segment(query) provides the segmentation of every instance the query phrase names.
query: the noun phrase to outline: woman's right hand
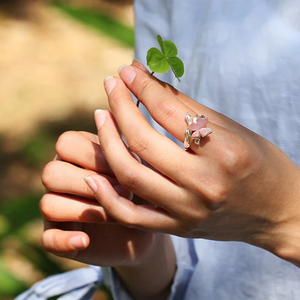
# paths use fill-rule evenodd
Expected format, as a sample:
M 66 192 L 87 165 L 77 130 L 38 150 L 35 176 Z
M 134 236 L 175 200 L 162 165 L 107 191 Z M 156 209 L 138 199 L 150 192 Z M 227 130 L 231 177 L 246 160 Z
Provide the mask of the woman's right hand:
M 45 228 L 42 238 L 43 245 L 46 250 L 57 255 L 93 265 L 114 267 L 131 294 L 146 299 L 153 294 L 153 299 L 159 299 L 161 292 L 165 293 L 161 299 L 163 299 L 167 293 L 175 271 L 175 255 L 170 237 L 164 234 L 142 231 L 123 226 L 110 217 L 97 201 L 94 195 L 82 179 L 95 174 L 103 176 L 110 182 L 119 195 L 127 199 L 133 198 L 131 192 L 121 186 L 112 172 L 103 155 L 96 135 L 85 132 L 65 132 L 58 140 L 56 147 L 57 156 L 55 160 L 47 164 L 43 171 L 42 180 L 48 191 L 41 199 L 40 208 L 45 220 Z M 160 275 L 154 274 L 159 270 Z

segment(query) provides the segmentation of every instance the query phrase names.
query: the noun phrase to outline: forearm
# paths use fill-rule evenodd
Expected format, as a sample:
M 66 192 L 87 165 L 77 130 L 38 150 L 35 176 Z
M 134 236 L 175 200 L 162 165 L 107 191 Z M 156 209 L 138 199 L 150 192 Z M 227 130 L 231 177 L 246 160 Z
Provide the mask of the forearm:
M 135 266 L 117 267 L 115 269 L 125 287 L 133 299 L 140 300 L 138 299 L 149 300 L 163 300 L 168 298 L 176 269 L 176 260 L 173 245 L 170 236 L 165 234 L 154 234 L 153 249 L 141 262 L 138 262 Z

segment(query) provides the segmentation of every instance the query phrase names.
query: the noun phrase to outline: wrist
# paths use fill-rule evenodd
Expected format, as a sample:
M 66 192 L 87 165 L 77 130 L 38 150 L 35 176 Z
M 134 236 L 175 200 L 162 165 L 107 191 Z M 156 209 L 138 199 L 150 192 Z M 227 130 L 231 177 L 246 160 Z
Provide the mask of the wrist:
M 172 284 L 176 269 L 176 261 L 174 248 L 170 236 L 165 234 L 156 233 L 154 236 L 153 245 L 147 255 L 141 259 L 137 259 L 135 265 L 120 267 L 115 267 L 115 270 L 129 293 L 134 299 L 156 300 L 167 299 L 170 293 L 170 289 Z
M 281 209 L 279 214 L 274 211 L 273 215 L 276 216 L 275 220 L 262 236 L 262 239 L 257 240 L 256 245 L 269 251 L 275 255 L 300 267 L 300 208 L 300 168 L 290 169 L 290 173 L 286 176 L 287 180 L 282 180 L 281 184 L 283 187 L 283 192 L 276 191 L 278 195 L 276 201 L 281 204 Z
M 278 226 L 269 234 L 267 239 L 265 239 L 265 243 L 259 246 L 269 251 L 275 255 L 282 259 L 290 262 L 299 267 L 300 267 L 300 236 L 299 231 L 300 225 L 300 221 L 296 222 L 290 222 L 287 224 L 282 224 Z

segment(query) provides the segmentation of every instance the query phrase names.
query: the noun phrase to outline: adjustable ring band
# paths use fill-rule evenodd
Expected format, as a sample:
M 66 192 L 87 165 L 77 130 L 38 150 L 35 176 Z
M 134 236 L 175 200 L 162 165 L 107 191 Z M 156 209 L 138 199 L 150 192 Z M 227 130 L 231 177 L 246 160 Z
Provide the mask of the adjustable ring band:
M 184 148 L 188 149 L 190 147 L 191 141 L 192 139 L 196 145 L 200 144 L 201 137 L 205 137 L 210 134 L 212 133 L 212 129 L 205 127 L 208 123 L 208 119 L 203 115 L 200 116 L 196 115 L 192 118 L 190 114 L 186 112 L 185 120 L 186 118 L 187 125 L 188 127 L 185 133 Z

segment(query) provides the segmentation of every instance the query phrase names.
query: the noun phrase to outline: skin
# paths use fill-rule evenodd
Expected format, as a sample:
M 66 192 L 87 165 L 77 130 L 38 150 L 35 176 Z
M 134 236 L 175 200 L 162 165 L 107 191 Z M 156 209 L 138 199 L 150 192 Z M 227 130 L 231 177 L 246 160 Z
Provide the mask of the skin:
M 122 226 L 107 214 L 96 200 L 92 192 L 83 180 L 84 177 L 94 174 L 99 174 L 106 177 L 118 193 L 128 199 L 132 199 L 132 193 L 120 186 L 108 165 L 101 151 L 97 136 L 84 132 L 65 132 L 58 140 L 56 146 L 57 157 L 54 161 L 47 164 L 43 171 L 42 180 L 49 192 L 44 195 L 40 202 L 40 209 L 44 217 L 45 229 L 42 238 L 43 245 L 46 250 L 60 256 L 90 264 L 113 267 L 134 299 L 166 299 L 169 293 L 176 266 L 173 246 L 170 238 L 167 234 L 146 232 Z M 136 197 L 135 201 L 143 201 Z
M 58 141 L 56 148 L 59 159 L 46 166 L 43 175 L 43 183 L 50 192 L 41 199 L 41 210 L 46 220 L 43 242 L 45 249 L 59 255 L 89 263 L 114 267 L 131 295 L 136 299 L 166 299 L 175 273 L 175 255 L 168 233 L 186 237 L 245 242 L 265 249 L 282 258 L 300 266 L 300 235 L 297 230 L 300 225 L 299 203 L 300 199 L 300 170 L 282 151 L 268 141 L 228 118 L 200 104 L 154 77 L 136 60 L 132 65 L 123 67 L 120 71 L 120 78 L 106 78 L 105 85 L 111 111 L 96 111 L 95 116 L 99 139 L 87 133 L 66 133 Z M 201 140 L 200 147 L 192 143 L 187 152 L 166 137 L 156 132 L 147 122 L 132 100 L 130 90 L 148 110 L 153 118 L 176 138 L 183 142 L 186 128 L 185 117 L 186 111 L 193 116 L 204 114 L 209 120 L 208 126 L 214 132 Z M 120 129 L 131 151 L 126 147 L 119 134 Z M 131 153 L 139 156 L 146 164 L 141 164 Z M 79 237 L 73 245 L 71 237 Z M 131 202 L 131 191 L 135 196 Z
M 141 64 L 135 63 L 131 66 L 123 67 L 120 72 L 120 78 L 109 78 L 105 81 L 111 112 L 99 111 L 95 116 L 101 148 L 108 163 L 121 184 L 142 198 L 152 203 L 156 208 L 137 205 L 121 197 L 116 193 L 111 197 L 106 197 L 112 190 L 107 180 L 99 176 L 91 176 L 97 187 L 96 196 L 99 202 L 110 215 L 123 225 L 187 237 L 246 242 L 268 250 L 285 259 L 299 262 L 299 235 L 296 230 L 300 224 L 299 208 L 300 196 L 299 188 L 300 172 L 298 167 L 278 148 L 263 138 L 228 118 L 198 103 L 169 86 L 158 81 L 145 70 Z M 185 117 L 187 111 L 191 116 L 205 114 L 209 121 L 207 127 L 212 128 L 213 133 L 202 140 L 200 147 L 192 143 L 189 151 L 185 151 L 164 136 L 156 132 L 147 122 L 132 100 L 130 90 L 148 110 L 153 118 L 176 138 L 183 141 L 186 128 Z M 131 150 L 156 169 L 139 164 L 130 154 L 121 139 L 118 129 L 122 132 Z

